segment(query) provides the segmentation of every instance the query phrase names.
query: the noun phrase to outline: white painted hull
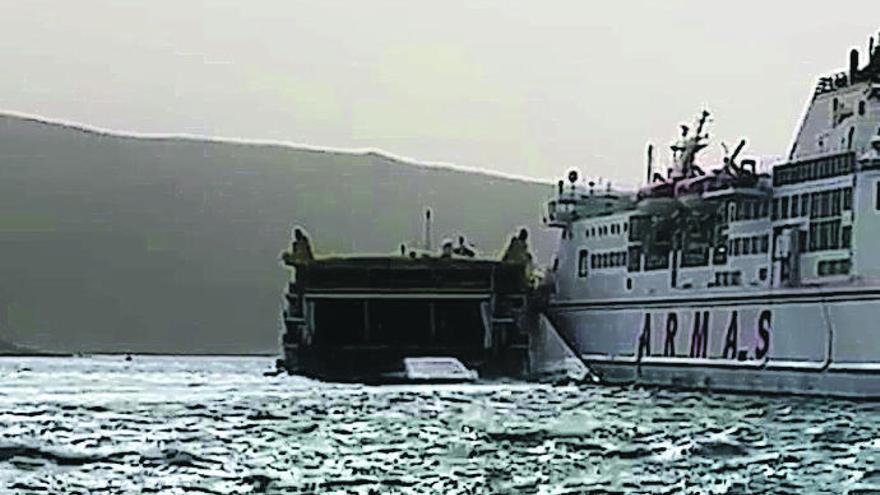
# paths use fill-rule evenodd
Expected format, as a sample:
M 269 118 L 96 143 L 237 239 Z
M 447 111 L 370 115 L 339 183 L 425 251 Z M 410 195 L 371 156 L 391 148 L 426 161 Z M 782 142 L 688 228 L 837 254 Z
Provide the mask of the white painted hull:
M 747 392 L 809 394 L 880 399 L 880 289 L 820 289 L 812 288 L 685 298 L 681 297 L 579 301 L 555 301 L 547 312 L 558 331 L 586 363 L 608 383 L 639 383 L 649 385 Z

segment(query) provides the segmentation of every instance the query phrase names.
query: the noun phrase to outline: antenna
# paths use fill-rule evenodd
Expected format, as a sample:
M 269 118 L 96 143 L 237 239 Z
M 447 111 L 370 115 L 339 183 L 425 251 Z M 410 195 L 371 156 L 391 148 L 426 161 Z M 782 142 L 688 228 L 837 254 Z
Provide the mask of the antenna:
M 857 75 L 859 62 L 859 53 L 857 49 L 852 49 L 850 53 L 849 76 L 850 83 L 854 83 Z
M 432 238 L 431 225 L 432 221 L 431 216 L 431 209 L 427 208 L 425 212 L 424 238 L 424 249 L 429 252 L 432 248 Z
M 698 123 L 698 129 L 697 127 L 696 137 L 699 139 L 705 124 L 710 114 L 707 110 L 703 110 L 700 119 Z
M 649 143 L 647 149 L 647 178 L 645 182 L 650 183 L 652 179 L 653 165 L 653 148 L 654 150 L 653 144 Z
M 735 161 L 735 160 L 744 147 L 746 143 L 746 139 L 741 139 L 741 140 L 731 156 L 731 162 Z

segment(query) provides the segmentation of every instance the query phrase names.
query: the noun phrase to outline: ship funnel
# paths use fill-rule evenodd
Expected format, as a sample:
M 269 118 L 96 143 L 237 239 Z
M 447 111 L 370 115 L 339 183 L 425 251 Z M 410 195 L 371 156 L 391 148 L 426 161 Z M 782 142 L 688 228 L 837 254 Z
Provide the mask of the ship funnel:
M 852 49 L 850 53 L 849 73 L 849 77 L 851 84 L 855 80 L 858 69 L 859 63 L 859 53 L 857 49 Z
M 429 252 L 432 248 L 432 231 L 431 229 L 432 225 L 431 210 L 429 207 L 425 212 L 424 237 L 424 249 Z

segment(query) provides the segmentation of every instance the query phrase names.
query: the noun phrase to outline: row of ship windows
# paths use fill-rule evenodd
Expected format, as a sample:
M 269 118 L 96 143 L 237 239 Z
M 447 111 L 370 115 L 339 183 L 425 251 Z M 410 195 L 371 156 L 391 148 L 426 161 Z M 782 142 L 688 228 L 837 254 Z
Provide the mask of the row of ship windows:
M 724 220 L 733 221 L 752 220 L 764 218 L 770 216 L 772 220 L 795 218 L 808 215 L 812 218 L 820 218 L 840 215 L 842 211 L 848 211 L 852 209 L 852 187 L 846 187 L 837 189 L 785 196 L 774 198 L 772 202 L 765 200 L 743 200 L 732 202 L 728 208 L 729 217 Z M 880 210 L 880 182 L 878 182 L 877 206 Z
M 850 211 L 852 207 L 852 187 L 846 187 L 837 189 L 806 193 L 800 195 L 796 194 L 773 199 L 771 210 L 771 218 L 775 220 L 808 216 L 812 218 L 821 218 L 839 216 L 842 211 Z
M 804 251 L 813 252 L 851 248 L 852 226 L 841 226 L 841 220 L 832 220 L 811 223 L 808 231 L 800 231 L 798 240 Z M 586 250 L 580 250 L 578 269 L 579 276 L 586 276 L 588 268 L 597 269 L 617 268 L 627 266 L 628 271 L 641 271 L 641 247 L 631 247 L 632 257 L 625 251 L 591 254 L 588 259 Z M 769 252 L 769 234 L 728 239 L 725 253 L 717 252 L 713 264 L 726 264 L 726 255 L 734 257 L 765 254 Z M 647 258 L 645 270 L 668 268 L 668 256 L 660 255 Z M 700 263 L 683 263 L 689 266 L 704 266 L 708 264 L 708 250 L 705 250 Z M 628 264 L 628 259 L 634 262 Z
M 627 260 L 627 252 L 623 251 L 618 252 L 596 253 L 591 255 L 590 260 L 590 268 L 595 269 L 599 269 L 614 268 L 626 266 Z
M 852 226 L 841 226 L 841 220 L 831 220 L 810 223 L 809 231 L 801 231 L 799 240 L 804 251 L 811 252 L 840 249 L 850 249 L 852 240 Z M 769 235 L 765 235 L 728 239 L 727 252 L 730 256 L 743 256 L 769 253 Z
M 741 271 L 731 271 L 729 272 L 725 271 L 723 272 L 716 272 L 714 275 L 714 281 L 709 283 L 709 287 L 717 287 L 740 286 L 742 285 L 741 280 Z
M 580 250 L 578 260 L 578 277 L 586 277 L 590 269 L 600 269 L 622 267 L 626 265 L 627 261 L 627 253 L 624 251 L 617 252 L 595 253 L 589 256 L 587 250 Z
M 849 174 L 854 170 L 855 162 L 855 155 L 851 152 L 797 163 L 778 166 L 773 170 L 773 186 L 779 186 Z
M 847 275 L 851 272 L 851 261 L 848 259 L 841 259 L 837 260 L 830 260 L 820 261 L 818 265 L 818 276 L 824 276 Z
M 588 268 L 595 269 L 622 267 L 627 265 L 627 252 L 614 252 L 594 254 L 590 255 L 588 265 L 587 251 L 582 249 L 579 253 L 578 268 L 578 277 L 586 277 L 588 273 Z M 851 261 L 847 259 L 839 259 L 837 260 L 824 260 L 819 262 L 817 272 L 818 276 L 848 275 L 851 270 Z M 737 248 L 744 254 L 749 254 L 751 245 L 757 240 L 757 248 L 761 252 L 766 253 L 768 248 L 767 241 L 767 236 L 757 236 L 750 238 L 743 238 L 732 240 L 731 251 L 735 257 L 738 253 Z M 741 271 L 722 271 L 714 273 L 714 283 L 710 283 L 710 286 L 741 286 Z M 761 268 L 759 277 L 762 281 L 767 279 L 767 268 Z M 629 271 L 639 271 L 640 267 L 630 266 Z
M 628 223 L 617 223 L 608 225 L 594 226 L 586 229 L 585 234 L 586 238 L 592 237 L 614 235 L 620 235 L 627 232 Z
M 838 216 L 844 211 L 852 210 L 852 187 L 846 187 L 837 189 L 785 196 L 774 198 L 770 204 L 765 200 L 745 200 L 734 202 L 730 208 L 730 221 L 751 220 L 765 218 L 769 215 L 772 220 L 795 218 L 806 216 L 813 218 L 820 218 Z M 880 209 L 880 183 L 878 183 L 878 209 Z
M 809 233 L 802 231 L 800 233 L 801 238 L 799 242 L 804 243 L 804 237 L 810 236 L 805 250 L 809 252 L 840 249 L 850 249 L 852 240 L 852 226 L 841 226 L 841 220 L 832 220 L 830 221 L 814 222 L 810 224 Z
M 744 237 L 728 239 L 728 253 L 732 256 L 763 254 L 769 253 L 769 235 L 765 234 L 760 236 Z

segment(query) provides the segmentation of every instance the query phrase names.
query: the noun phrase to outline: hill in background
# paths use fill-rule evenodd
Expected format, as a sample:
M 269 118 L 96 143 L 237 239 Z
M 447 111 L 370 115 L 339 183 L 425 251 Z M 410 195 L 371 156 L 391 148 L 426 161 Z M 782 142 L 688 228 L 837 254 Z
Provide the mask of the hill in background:
M 287 275 L 278 262 L 279 252 L 287 245 L 292 224 L 305 225 L 318 252 L 394 252 L 404 240 L 419 240 L 423 209 L 433 208 L 435 240 L 463 232 L 484 252 L 499 252 L 519 225 L 528 227 L 540 258 L 551 255 L 556 236 L 539 228 L 542 204 L 553 187 L 479 173 L 407 164 L 381 155 L 304 150 L 290 147 L 181 139 L 146 139 L 103 134 L 14 116 L 0 117 L 0 339 L 51 351 L 216 352 L 240 353 L 277 351 L 281 294 Z

